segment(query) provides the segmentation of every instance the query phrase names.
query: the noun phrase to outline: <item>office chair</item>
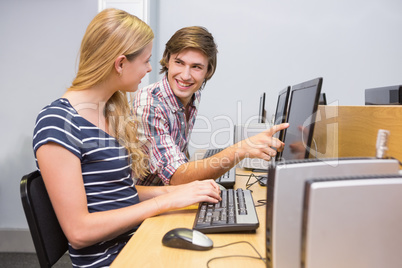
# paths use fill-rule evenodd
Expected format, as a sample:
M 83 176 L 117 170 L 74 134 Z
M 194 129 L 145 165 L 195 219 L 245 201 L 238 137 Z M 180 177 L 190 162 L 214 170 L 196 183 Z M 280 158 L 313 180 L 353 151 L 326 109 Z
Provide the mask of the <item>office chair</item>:
M 48 195 L 41 175 L 38 171 L 35 171 L 22 177 L 20 185 L 20 190 L 21 198 L 25 214 L 36 251 L 39 261 L 41 267 L 51 267 L 63 256 L 68 249 L 68 242 L 59 224 Z

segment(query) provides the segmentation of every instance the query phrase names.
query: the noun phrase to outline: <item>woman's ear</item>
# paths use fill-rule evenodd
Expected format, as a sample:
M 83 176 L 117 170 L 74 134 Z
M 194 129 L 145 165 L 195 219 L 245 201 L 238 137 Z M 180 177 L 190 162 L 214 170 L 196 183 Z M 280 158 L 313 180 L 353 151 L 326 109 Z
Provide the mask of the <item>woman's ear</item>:
M 115 69 L 117 73 L 121 75 L 123 70 L 123 64 L 126 59 L 126 56 L 122 55 L 120 55 L 120 56 L 116 58 L 115 62 L 114 66 L 115 64 Z

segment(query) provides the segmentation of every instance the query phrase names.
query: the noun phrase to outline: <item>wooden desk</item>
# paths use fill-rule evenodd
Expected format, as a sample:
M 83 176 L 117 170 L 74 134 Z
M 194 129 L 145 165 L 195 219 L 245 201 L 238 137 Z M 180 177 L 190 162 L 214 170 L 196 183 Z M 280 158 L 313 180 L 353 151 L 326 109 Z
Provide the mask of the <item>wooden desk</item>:
M 171 248 L 162 245 L 162 238 L 169 230 L 180 227 L 192 228 L 197 206 L 193 206 L 189 209 L 173 211 L 147 219 L 143 223 L 112 264 L 111 268 L 122 267 L 200 267 L 205 268 L 207 263 L 211 258 L 229 255 L 241 255 L 258 256 L 252 248 L 248 245 L 243 243 L 206 251 L 199 251 Z M 258 214 L 260 225 L 255 233 L 245 233 L 207 234 L 213 241 L 215 246 L 225 245 L 232 242 L 243 241 L 249 241 L 258 251 L 264 259 L 266 254 L 265 228 L 266 206 L 255 207 Z M 247 266 L 266 268 L 264 261 L 248 258 L 225 258 L 212 261 L 209 267 L 248 267 Z M 266 199 L 266 187 L 262 187 L 257 183 L 250 188 L 253 192 L 253 197 L 255 204 L 259 200 Z M 239 176 L 240 174 L 245 175 L 252 173 L 238 168 L 235 188 L 246 188 L 246 184 L 248 176 Z M 256 178 L 251 178 L 250 182 L 254 182 Z

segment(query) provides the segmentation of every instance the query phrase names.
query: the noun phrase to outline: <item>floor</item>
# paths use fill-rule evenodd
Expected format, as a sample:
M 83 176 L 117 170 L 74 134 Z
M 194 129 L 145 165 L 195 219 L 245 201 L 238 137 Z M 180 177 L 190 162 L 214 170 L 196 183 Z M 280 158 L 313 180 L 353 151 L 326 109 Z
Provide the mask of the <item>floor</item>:
M 35 253 L 8 253 L 2 252 L 4 253 L 0 253 L 0 267 L 15 268 L 39 268 L 39 262 Z M 57 268 L 70 268 L 72 267 L 70 259 L 68 255 L 66 254 L 52 267 Z

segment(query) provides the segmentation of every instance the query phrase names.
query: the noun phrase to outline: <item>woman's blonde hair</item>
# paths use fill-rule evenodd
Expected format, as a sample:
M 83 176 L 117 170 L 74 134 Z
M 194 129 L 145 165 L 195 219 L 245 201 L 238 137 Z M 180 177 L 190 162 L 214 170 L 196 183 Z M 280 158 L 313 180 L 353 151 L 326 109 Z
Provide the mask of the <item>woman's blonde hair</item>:
M 78 70 L 77 75 L 72 84 L 69 90 L 83 90 L 104 82 L 114 70 L 114 63 L 116 58 L 121 55 L 125 55 L 128 60 L 132 60 L 143 51 L 144 48 L 153 40 L 154 36 L 151 28 L 144 22 L 135 16 L 124 11 L 111 8 L 102 11 L 96 15 L 89 25 L 87 29 L 81 44 Z M 146 175 L 147 171 L 147 163 L 145 155 L 141 148 L 137 135 L 137 126 L 138 122 L 132 118 L 128 101 L 125 92 L 116 91 L 106 104 L 104 114 L 108 121 L 112 135 L 127 149 L 132 158 L 132 168 L 135 175 L 140 177 Z

